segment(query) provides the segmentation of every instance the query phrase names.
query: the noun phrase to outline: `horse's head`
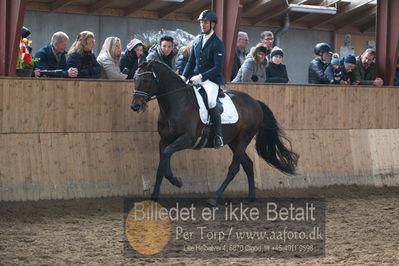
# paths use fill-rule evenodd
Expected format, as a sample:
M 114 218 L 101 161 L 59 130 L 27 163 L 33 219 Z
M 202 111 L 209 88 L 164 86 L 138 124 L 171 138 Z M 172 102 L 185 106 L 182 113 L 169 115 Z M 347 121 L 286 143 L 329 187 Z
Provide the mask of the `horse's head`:
M 152 68 L 156 61 L 152 61 L 148 62 L 145 62 L 140 65 L 136 73 L 134 78 L 135 84 L 135 88 L 133 94 L 133 99 L 131 105 L 131 109 L 137 112 L 141 110 L 145 110 L 147 102 L 155 95 L 157 94 L 158 90 L 158 82 L 155 74 Z

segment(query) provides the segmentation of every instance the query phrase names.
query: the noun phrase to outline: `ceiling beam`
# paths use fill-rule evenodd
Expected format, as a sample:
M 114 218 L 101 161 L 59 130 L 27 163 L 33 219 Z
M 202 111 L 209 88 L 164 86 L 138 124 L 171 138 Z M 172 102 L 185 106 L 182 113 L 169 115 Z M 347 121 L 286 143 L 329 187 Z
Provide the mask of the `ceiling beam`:
M 254 1 L 249 3 L 243 6 L 243 12 L 248 13 L 250 13 L 261 8 L 265 5 L 273 1 L 271 0 L 256 0 Z M 242 15 L 244 15 L 243 13 Z
M 359 27 L 359 31 L 363 33 L 369 29 L 376 25 L 376 16 L 373 16 L 369 21 L 364 24 L 360 26 Z
M 288 10 L 288 8 L 286 4 L 284 2 L 284 4 L 268 10 L 260 15 L 256 17 L 251 20 L 253 25 L 255 25 L 263 22 L 264 21 L 270 20 L 275 17 L 279 16 L 287 12 Z
M 142 9 L 146 7 L 156 1 L 158 0 L 146 0 L 144 1 L 140 0 L 126 7 L 124 13 L 125 16 L 131 16 L 133 15 Z
M 252 19 L 252 23 L 255 25 L 256 24 L 262 23 L 262 22 L 270 20 L 288 12 L 289 12 L 288 6 L 285 1 L 280 1 L 284 4 L 282 5 L 280 5 L 270 10 L 268 10 L 264 13 Z M 309 1 L 310 0 L 293 0 L 288 3 L 290 4 L 302 4 Z
M 50 5 L 50 10 L 53 11 L 57 10 L 65 6 L 66 6 L 72 2 L 74 1 L 72 0 L 57 0 L 53 2 Z
M 360 1 L 353 2 L 348 5 L 347 5 L 341 9 L 339 9 L 336 15 L 334 15 L 327 19 L 324 17 L 318 21 L 312 22 L 312 25 L 309 25 L 310 30 L 311 29 L 320 24 L 325 24 L 331 21 L 331 20 L 335 20 L 343 16 L 348 14 L 353 11 L 362 7 L 373 1 L 374 0 L 365 0 L 367 1 L 358 2 Z
M 339 30 L 344 27 L 347 26 L 355 24 L 365 19 L 366 18 L 370 18 L 370 16 L 375 16 L 377 9 L 375 6 L 374 8 L 367 10 L 367 11 L 356 16 L 352 16 L 344 20 L 342 20 L 338 23 L 336 24 L 335 29 L 335 30 Z
M 176 3 L 169 5 L 158 12 L 159 14 L 159 18 L 163 18 L 167 16 L 169 14 L 175 12 L 180 9 L 183 8 L 188 5 L 193 3 L 193 1 L 190 1 L 192 2 L 185 0 L 187 1 L 185 1 L 181 3 Z
M 115 2 L 112 0 L 102 0 L 95 2 L 93 5 L 89 6 L 89 11 L 90 9 L 89 13 L 92 14 L 104 8 L 108 5 L 112 3 L 113 2 Z

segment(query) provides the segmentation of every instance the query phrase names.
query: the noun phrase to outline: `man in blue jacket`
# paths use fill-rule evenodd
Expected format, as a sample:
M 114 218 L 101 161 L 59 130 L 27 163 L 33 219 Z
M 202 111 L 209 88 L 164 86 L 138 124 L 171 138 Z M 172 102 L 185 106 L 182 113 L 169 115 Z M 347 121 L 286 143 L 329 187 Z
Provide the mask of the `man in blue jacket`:
M 75 68 L 71 68 L 67 69 L 66 64 L 66 49 L 68 40 L 68 36 L 63 32 L 57 32 L 52 35 L 51 43 L 38 50 L 34 57 L 41 59 L 35 63 L 35 69 L 39 70 L 43 76 L 62 77 L 68 77 L 75 78 L 78 74 L 78 70 Z
M 224 61 L 224 46 L 222 41 L 218 38 L 214 32 L 214 29 L 217 22 L 217 15 L 214 11 L 206 10 L 200 14 L 199 18 L 202 34 L 196 37 L 193 42 L 193 45 L 188 62 L 183 72 L 182 78 L 185 80 L 188 79 L 194 84 L 202 84 L 207 94 L 208 98 L 209 114 L 214 127 L 215 135 L 214 144 L 215 148 L 222 147 L 223 145 L 223 138 L 222 134 L 220 112 L 218 108 L 215 108 L 219 89 L 219 85 L 225 84 L 224 79 L 221 74 Z

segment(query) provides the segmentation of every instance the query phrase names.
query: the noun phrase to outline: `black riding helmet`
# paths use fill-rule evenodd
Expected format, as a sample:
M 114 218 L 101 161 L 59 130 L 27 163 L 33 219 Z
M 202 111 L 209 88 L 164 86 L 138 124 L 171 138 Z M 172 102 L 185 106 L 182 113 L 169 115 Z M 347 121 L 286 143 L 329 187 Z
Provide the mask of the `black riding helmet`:
M 217 23 L 217 14 L 213 11 L 209 10 L 205 10 L 202 12 L 201 13 L 198 18 L 199 22 L 200 20 L 207 21 L 212 21 L 216 23 Z
M 314 52 L 316 55 L 320 55 L 320 52 L 326 52 L 332 54 L 332 50 L 330 46 L 328 45 L 330 44 L 324 43 L 318 43 L 314 48 Z

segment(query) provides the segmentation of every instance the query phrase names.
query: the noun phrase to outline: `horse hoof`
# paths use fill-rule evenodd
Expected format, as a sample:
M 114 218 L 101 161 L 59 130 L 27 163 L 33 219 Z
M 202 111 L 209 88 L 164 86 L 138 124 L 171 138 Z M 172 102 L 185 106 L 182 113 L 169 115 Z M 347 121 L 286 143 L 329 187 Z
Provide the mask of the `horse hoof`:
M 243 203 L 246 204 L 251 203 L 257 200 L 256 199 L 255 197 L 249 197 L 245 199 L 244 198 Z
M 209 206 L 212 207 L 216 207 L 217 205 L 217 200 L 213 198 L 211 198 L 205 203 Z
M 183 184 L 181 178 L 173 176 L 171 177 L 167 177 L 167 178 L 171 184 L 180 188 L 180 186 L 181 188 Z

